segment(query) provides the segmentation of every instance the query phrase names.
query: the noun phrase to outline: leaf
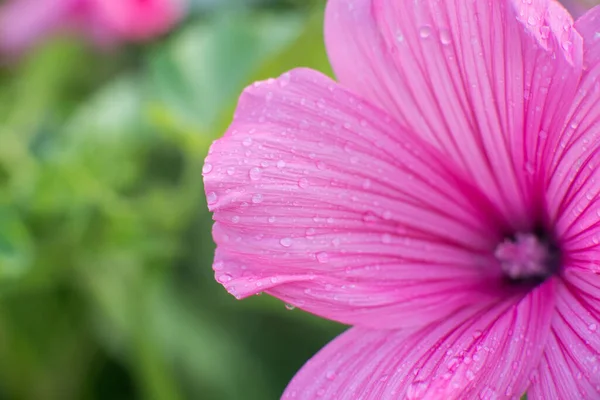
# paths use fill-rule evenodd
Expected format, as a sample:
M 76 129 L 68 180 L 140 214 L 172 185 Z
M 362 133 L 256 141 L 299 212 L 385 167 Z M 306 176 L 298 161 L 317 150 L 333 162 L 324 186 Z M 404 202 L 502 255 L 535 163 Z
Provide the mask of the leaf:
M 168 113 L 180 121 L 180 126 L 188 126 L 205 133 L 214 131 L 215 125 L 222 116 L 224 110 L 228 110 L 259 67 L 265 63 L 267 59 L 280 51 L 299 34 L 303 26 L 303 19 L 296 14 L 244 13 L 224 13 L 218 17 L 207 22 L 197 23 L 173 38 L 169 43 L 152 54 L 149 61 L 149 89 L 152 109 L 156 113 Z
M 15 208 L 8 206 L 0 206 L 0 281 L 17 278 L 21 276 L 30 268 L 32 260 L 33 248 L 29 235 Z

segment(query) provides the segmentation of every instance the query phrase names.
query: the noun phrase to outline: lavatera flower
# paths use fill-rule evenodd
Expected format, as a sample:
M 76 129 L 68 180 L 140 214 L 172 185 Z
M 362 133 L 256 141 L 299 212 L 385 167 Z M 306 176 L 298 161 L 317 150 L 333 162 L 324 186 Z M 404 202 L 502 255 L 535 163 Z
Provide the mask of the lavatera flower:
M 297 69 L 274 79 L 253 84 L 242 93 L 232 125 L 212 146 L 203 169 L 207 200 L 214 217 L 216 279 L 238 299 L 263 291 L 313 314 L 354 326 L 313 357 L 290 382 L 283 399 L 519 399 L 526 391 L 530 399 L 600 399 L 600 8 L 594 8 L 576 22 L 556 0 L 328 0 L 325 21 L 326 46 L 338 83 L 313 70 Z

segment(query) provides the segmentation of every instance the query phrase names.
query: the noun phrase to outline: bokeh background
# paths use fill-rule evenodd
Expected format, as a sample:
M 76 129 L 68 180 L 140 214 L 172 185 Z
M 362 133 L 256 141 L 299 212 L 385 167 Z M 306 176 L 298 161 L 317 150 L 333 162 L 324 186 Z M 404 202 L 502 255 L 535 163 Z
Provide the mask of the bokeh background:
M 166 34 L 142 42 L 100 47 L 77 35 L 54 35 L 19 54 L 2 55 L 0 69 L 0 399 L 20 400 L 125 399 L 276 400 L 296 371 L 322 346 L 342 331 L 344 327 L 289 308 L 279 301 L 264 295 L 238 302 L 215 282 L 211 266 L 214 247 L 210 234 L 212 222 L 206 206 L 201 176 L 204 157 L 210 144 L 228 125 L 240 91 L 255 80 L 273 77 L 300 65 L 331 73 L 324 50 L 322 31 L 324 0 L 192 0 L 183 19 Z
M 0 73 L 0 399 L 48 400 L 53 399 L 265 400 L 278 398 L 295 371 L 343 327 L 286 307 L 282 302 L 264 295 L 238 302 L 215 281 L 211 266 L 214 246 L 210 234 L 212 222 L 206 206 L 202 181 L 202 164 L 211 141 L 220 136 L 228 124 L 240 92 L 249 82 L 277 75 L 298 65 L 310 66 L 330 73 L 321 38 L 324 1 L 254 1 L 198 0 L 190 4 L 185 18 L 166 35 L 141 43 L 102 49 L 75 35 L 52 37 L 17 58 L 4 58 Z

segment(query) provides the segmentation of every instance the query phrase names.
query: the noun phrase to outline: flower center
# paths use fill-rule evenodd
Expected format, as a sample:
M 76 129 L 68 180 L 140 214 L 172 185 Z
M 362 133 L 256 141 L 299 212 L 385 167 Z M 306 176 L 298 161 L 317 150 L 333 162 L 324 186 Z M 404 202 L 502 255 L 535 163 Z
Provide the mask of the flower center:
M 560 256 L 559 249 L 548 240 L 542 236 L 531 233 L 517 233 L 513 238 L 507 239 L 497 246 L 494 254 L 496 258 L 501 264 L 503 273 L 509 281 L 515 282 L 530 281 L 542 281 L 557 272 L 560 267 Z

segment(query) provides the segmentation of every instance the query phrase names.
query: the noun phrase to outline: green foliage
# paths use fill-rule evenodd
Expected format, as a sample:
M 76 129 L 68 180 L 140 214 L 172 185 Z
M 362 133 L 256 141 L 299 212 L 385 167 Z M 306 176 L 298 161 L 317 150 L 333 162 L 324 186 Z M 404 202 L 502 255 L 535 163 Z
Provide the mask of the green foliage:
M 300 7 L 288 7 L 278 11 L 228 8 L 211 15 L 198 14 L 163 41 L 117 53 L 98 54 L 73 42 L 52 42 L 12 68 L 0 72 L 0 398 L 17 399 L 266 399 L 277 398 L 297 368 L 343 328 L 296 311 L 290 312 L 277 300 L 261 296 L 238 303 L 215 282 L 210 265 L 213 250 L 200 170 L 209 145 L 227 126 L 240 91 L 253 80 L 276 76 L 295 66 L 311 66 L 329 73 L 322 37 L 322 5 L 312 8 L 307 3 Z

